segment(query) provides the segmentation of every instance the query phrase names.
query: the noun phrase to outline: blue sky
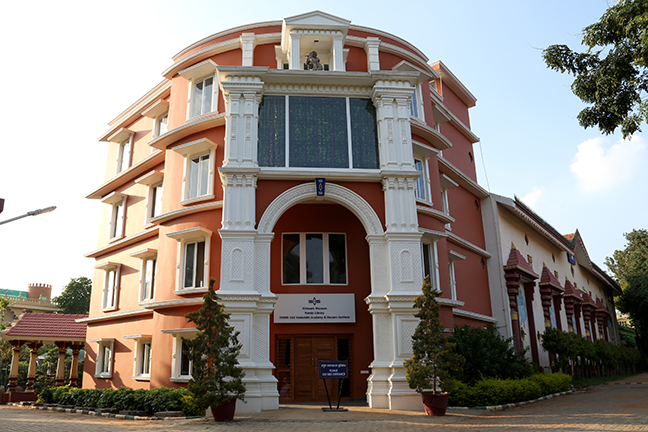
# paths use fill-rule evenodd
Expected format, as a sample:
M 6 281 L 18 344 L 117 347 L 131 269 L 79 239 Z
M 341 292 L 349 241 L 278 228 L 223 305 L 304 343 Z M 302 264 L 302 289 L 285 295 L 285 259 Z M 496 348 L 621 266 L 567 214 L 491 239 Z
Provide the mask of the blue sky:
M 107 128 L 107 123 L 159 81 L 172 56 L 186 46 L 213 33 L 247 23 L 276 20 L 318 9 L 361 25 L 386 31 L 413 43 L 433 61 L 441 59 L 479 100 L 470 113 L 472 129 L 482 141 L 474 146 L 480 184 L 492 192 L 508 196 L 517 195 L 563 234 L 580 230 L 591 258 L 602 267 L 604 258 L 626 245 L 622 234 L 636 228 L 646 228 L 646 195 L 648 151 L 640 133 L 626 143 L 619 135 L 603 136 L 593 129 L 582 130 L 575 117 L 584 105 L 570 92 L 571 77 L 548 70 L 542 61 L 541 49 L 556 42 L 578 47 L 582 28 L 596 21 L 610 4 L 597 0 L 406 2 L 380 1 L 366 2 L 332 1 L 316 4 L 301 1 L 263 2 L 113 0 L 109 2 L 66 1 L 54 2 L 40 0 L 29 2 L 5 2 L 0 8 L 0 36 L 3 41 L 3 67 L 0 71 L 3 88 L 0 121 L 3 132 L 0 147 L 0 198 L 7 199 L 0 221 L 52 204 L 59 207 L 53 212 L 0 226 L 0 288 L 25 289 L 32 282 L 53 284 L 55 295 L 73 277 L 92 276 L 93 261 L 82 256 L 96 247 L 100 203 L 82 198 L 103 181 L 107 145 L 96 140 Z

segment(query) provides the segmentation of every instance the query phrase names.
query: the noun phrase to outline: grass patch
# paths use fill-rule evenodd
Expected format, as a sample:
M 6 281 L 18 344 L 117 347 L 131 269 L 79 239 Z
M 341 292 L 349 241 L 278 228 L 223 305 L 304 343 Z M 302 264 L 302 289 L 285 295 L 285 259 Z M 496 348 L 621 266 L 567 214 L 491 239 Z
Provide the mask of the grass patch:
M 576 387 L 587 387 L 594 386 L 607 383 L 608 382 L 620 380 L 629 377 L 635 376 L 640 374 L 629 374 L 625 375 L 610 377 L 604 377 L 582 378 L 573 378 L 572 384 Z

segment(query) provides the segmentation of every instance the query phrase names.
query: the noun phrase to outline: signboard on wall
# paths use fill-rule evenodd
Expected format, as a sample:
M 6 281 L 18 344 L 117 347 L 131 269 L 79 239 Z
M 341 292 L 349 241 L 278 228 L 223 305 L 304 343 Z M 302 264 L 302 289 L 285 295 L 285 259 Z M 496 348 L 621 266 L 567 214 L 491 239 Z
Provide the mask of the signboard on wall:
M 348 294 L 277 294 L 278 299 L 275 306 L 274 315 L 274 323 L 355 323 L 355 313 L 354 294 Z

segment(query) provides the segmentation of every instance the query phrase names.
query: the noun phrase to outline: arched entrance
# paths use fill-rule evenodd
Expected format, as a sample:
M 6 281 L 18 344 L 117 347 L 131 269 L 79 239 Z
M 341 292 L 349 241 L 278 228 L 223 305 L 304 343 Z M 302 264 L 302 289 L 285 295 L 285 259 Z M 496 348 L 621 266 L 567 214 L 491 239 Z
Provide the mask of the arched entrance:
M 370 247 L 366 234 L 381 235 L 380 221 L 372 207 L 361 197 L 352 191 L 337 185 L 327 185 L 327 198 L 316 201 L 314 184 L 304 184 L 291 189 L 278 196 L 266 210 L 259 224 L 259 231 L 273 230 L 274 236 L 270 249 L 270 290 L 278 299 L 270 324 L 271 360 L 276 367 L 275 372 L 281 401 L 317 401 L 326 400 L 325 388 L 317 373 L 317 365 L 319 360 L 347 360 L 349 364 L 350 378 L 342 383 L 342 396 L 351 399 L 364 398 L 373 357 L 372 319 L 364 300 L 372 293 Z M 334 382 L 329 381 L 329 391 L 338 392 Z

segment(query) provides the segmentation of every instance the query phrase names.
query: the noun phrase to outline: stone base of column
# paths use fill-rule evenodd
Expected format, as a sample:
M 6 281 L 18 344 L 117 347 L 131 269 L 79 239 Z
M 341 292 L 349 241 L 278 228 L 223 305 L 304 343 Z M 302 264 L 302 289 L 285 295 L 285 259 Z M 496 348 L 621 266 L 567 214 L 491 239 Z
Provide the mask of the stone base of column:
M 279 394 L 277 388 L 277 380 L 272 374 L 272 368 L 261 368 L 263 367 L 252 368 L 244 367 L 246 375 L 243 379 L 246 389 L 245 397 L 244 401 L 237 401 L 236 412 L 241 414 L 252 413 L 257 413 L 267 410 L 275 410 L 279 408 Z
M 423 406 L 421 400 L 421 396 L 411 389 L 406 381 L 404 368 L 374 368 L 373 373 L 369 378 L 368 382 L 367 399 L 370 408 L 397 410 L 423 411 Z

